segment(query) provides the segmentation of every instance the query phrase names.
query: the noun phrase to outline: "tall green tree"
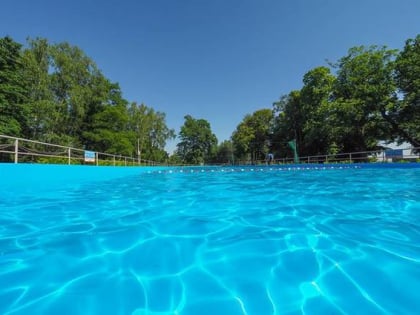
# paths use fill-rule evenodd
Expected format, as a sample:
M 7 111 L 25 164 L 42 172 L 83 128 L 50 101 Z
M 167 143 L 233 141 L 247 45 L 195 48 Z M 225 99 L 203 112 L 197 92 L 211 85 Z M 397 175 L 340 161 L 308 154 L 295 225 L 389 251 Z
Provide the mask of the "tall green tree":
M 126 102 L 121 97 L 115 102 L 118 104 L 112 104 L 114 100 L 110 98 L 112 91 L 116 86 L 117 94 L 119 93 L 119 87 L 112 84 L 104 78 L 94 62 L 79 48 L 66 43 L 60 43 L 50 47 L 51 57 L 51 63 L 50 67 L 51 77 L 51 87 L 58 110 L 60 118 L 56 125 L 55 133 L 62 136 L 66 135 L 70 137 L 75 141 L 82 138 L 83 131 L 86 131 L 86 122 L 103 109 L 105 105 L 125 105 Z
M 175 138 L 175 131 L 166 125 L 166 116 L 165 114 L 143 104 L 139 105 L 133 101 L 130 106 L 128 111 L 130 119 L 129 122 L 129 129 L 132 134 L 132 141 L 134 142 L 136 149 L 136 156 L 140 159 L 144 158 L 145 159 L 157 161 L 163 161 L 167 158 L 167 154 L 164 149 L 167 141 Z
M 328 153 L 334 144 L 331 140 L 331 132 L 328 122 L 329 117 L 328 109 L 333 93 L 333 88 L 335 80 L 335 76 L 331 74 L 330 69 L 326 67 L 318 67 L 311 70 L 304 75 L 303 82 L 304 84 L 300 92 L 300 101 L 302 109 L 302 140 L 300 144 L 300 155 L 320 155 Z
M 41 38 L 29 39 L 27 48 L 22 50 L 21 45 L 7 37 L 0 40 L 0 132 L 10 135 L 16 135 L 43 141 L 81 147 L 92 150 L 116 154 L 136 156 L 141 154 L 147 159 L 165 161 L 168 156 L 164 149 L 167 140 L 175 137 L 175 132 L 167 127 L 165 114 L 144 105 L 130 104 L 124 99 L 119 85 L 108 80 L 97 67 L 93 60 L 86 55 L 81 49 L 68 43 L 49 44 L 48 40 Z
M 300 153 L 300 146 L 303 142 L 304 124 L 304 116 L 301 99 L 301 93 L 299 90 L 295 90 L 286 95 L 282 96 L 277 102 L 273 103 L 274 124 L 273 133 L 274 152 L 277 157 L 293 157 L 293 153 L 289 147 L 288 142 L 294 139 L 296 140 L 297 151 Z
M 186 114 L 184 123 L 180 130 L 179 137 L 181 141 L 177 145 L 177 154 L 184 163 L 193 164 L 209 163 L 213 158 L 217 147 L 217 138 L 213 133 L 209 122 L 204 119 L 196 119 L 189 115 Z
M 234 159 L 234 154 L 233 145 L 232 141 L 228 140 L 225 140 L 218 145 L 216 155 L 214 161 L 215 163 L 220 164 L 234 164 L 235 160 Z
M 88 148 L 97 150 L 100 148 L 106 151 L 115 151 L 109 140 L 113 131 L 114 124 L 109 125 L 108 142 L 104 139 L 99 145 L 97 140 L 98 136 L 94 137 L 92 131 L 99 130 L 102 135 L 107 128 L 100 123 L 114 113 L 116 122 L 121 120 L 121 113 L 126 110 L 127 101 L 122 98 L 122 94 L 118 84 L 109 82 L 98 69 L 93 61 L 80 49 L 67 43 L 62 43 L 50 45 L 45 38 L 28 39 L 28 47 L 24 52 L 23 59 L 25 84 L 28 90 L 27 106 L 28 110 L 28 131 L 25 136 L 33 139 L 76 146 L 84 146 Z M 122 151 L 130 150 L 130 145 Z M 108 107 L 118 107 L 115 109 L 108 109 Z M 103 145 L 109 143 L 108 147 Z
M 337 80 L 335 80 L 333 101 L 330 106 L 331 123 L 333 127 L 330 132 L 334 135 L 335 141 L 343 152 L 365 151 L 375 149 L 379 140 L 390 138 L 390 126 L 383 116 L 387 108 L 391 108 L 396 103 L 396 87 L 392 76 L 393 72 L 393 62 L 396 52 L 385 47 L 372 46 L 368 48 L 361 46 L 350 49 L 347 56 L 340 59 L 336 65 L 337 69 Z
M 86 140 L 87 138 L 87 148 L 102 152 L 113 154 L 120 154 L 128 156 L 132 156 L 135 147 L 130 139 L 130 134 L 128 130 L 129 118 L 126 106 L 117 105 L 115 106 L 107 106 L 101 111 L 93 115 L 92 119 L 91 130 L 85 131 L 83 135 Z
M 237 127 L 232 136 L 232 140 L 237 158 L 242 159 L 246 159 L 251 158 L 252 163 L 258 160 L 264 160 L 271 147 L 273 120 L 273 112 L 269 109 L 256 110 L 252 115 L 246 115 L 241 123 Z
M 49 73 L 49 69 L 51 64 L 50 47 L 48 41 L 45 39 L 36 38 L 38 39 L 28 40 L 28 48 L 24 50 L 22 61 L 24 68 L 24 81 L 26 85 L 28 94 L 27 102 L 28 114 L 28 128 L 27 132 L 24 136 L 30 139 L 45 141 L 50 141 L 54 138 L 54 134 L 59 118 L 58 110 L 53 95 L 51 88 L 51 82 Z
M 403 95 L 403 99 L 396 102 L 395 106 L 387 110 L 382 113 L 385 119 L 391 124 L 397 141 L 401 142 L 406 141 L 410 143 L 413 147 L 420 147 L 420 34 L 413 39 L 407 40 L 404 49 L 398 55 L 396 59 L 395 73 L 396 83 L 400 93 Z
M 21 136 L 21 133 L 25 131 L 27 124 L 27 112 L 25 104 L 27 96 L 23 74 L 22 53 L 21 49 L 22 45 L 16 42 L 10 37 L 0 38 L 0 134 L 4 134 L 14 136 Z

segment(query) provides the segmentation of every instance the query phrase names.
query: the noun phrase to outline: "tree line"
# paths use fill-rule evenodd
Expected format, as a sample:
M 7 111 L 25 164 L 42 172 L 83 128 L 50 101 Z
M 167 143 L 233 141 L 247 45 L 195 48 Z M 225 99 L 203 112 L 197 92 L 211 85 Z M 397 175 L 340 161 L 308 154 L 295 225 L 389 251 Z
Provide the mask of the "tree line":
M 269 151 L 277 158 L 294 158 L 294 147 L 300 156 L 332 155 L 342 153 L 371 151 L 383 148 L 383 144 L 394 142 L 399 143 L 407 143 L 413 147 L 420 148 L 420 34 L 414 38 L 407 40 L 404 47 L 401 51 L 390 49 L 384 46 L 356 47 L 351 48 L 346 55 L 334 63 L 312 69 L 304 75 L 302 89 L 291 91 L 274 102 L 271 108 L 265 108 L 246 115 L 233 132 L 231 139 L 209 149 L 198 150 L 202 154 L 201 161 L 218 163 L 265 160 Z M 182 141 L 180 152 L 197 152 L 196 148 L 206 147 L 191 143 L 189 151 L 184 148 L 188 141 Z M 184 153 L 183 158 L 190 162 L 197 162 Z M 191 139 L 185 132 L 183 138 Z M 211 146 L 210 139 L 206 145 Z
M 420 147 L 420 35 L 408 40 L 401 51 L 390 49 L 384 46 L 352 47 L 346 55 L 334 63 L 312 69 L 304 75 L 302 88 L 282 96 L 269 107 L 246 115 L 233 132 L 231 139 L 219 144 L 208 121 L 187 115 L 178 135 L 179 141 L 174 154 L 170 156 L 164 149 L 167 141 L 176 137 L 175 131 L 167 126 L 165 114 L 146 105 L 128 101 L 123 98 L 119 85 L 106 78 L 91 59 L 79 48 L 66 43 L 51 44 L 45 39 L 29 39 L 26 48 L 9 37 L 0 38 L 0 134 L 14 136 L 84 148 L 96 151 L 125 155 L 163 162 L 197 164 L 263 160 L 269 152 L 274 153 L 276 158 L 294 157 L 289 145 L 292 140 L 300 156 L 333 154 L 377 150 L 380 143 L 405 142 L 416 148 Z
M 420 148 L 420 34 L 416 38 L 407 40 L 403 49 L 399 51 L 376 46 L 351 48 L 346 56 L 327 66 L 317 67 L 307 72 L 303 78 L 303 87 L 280 97 L 273 105 L 272 109 L 263 109 L 245 117 L 233 133 L 232 139 L 235 152 L 243 159 L 263 159 L 266 153 L 271 151 L 278 157 L 292 157 L 293 153 L 289 146 L 289 141 L 293 139 L 301 156 L 320 155 L 377 150 L 380 143 L 405 142 L 416 148 Z
M 175 131 L 167 126 L 165 114 L 146 105 L 128 101 L 122 97 L 122 92 L 118 84 L 111 81 L 105 77 L 94 62 L 79 48 L 66 43 L 52 44 L 43 38 L 29 39 L 26 48 L 9 37 L 0 38 L 0 134 L 24 138 L 114 154 L 118 154 L 156 161 L 164 161 L 169 157 L 165 149 L 166 141 L 175 137 Z

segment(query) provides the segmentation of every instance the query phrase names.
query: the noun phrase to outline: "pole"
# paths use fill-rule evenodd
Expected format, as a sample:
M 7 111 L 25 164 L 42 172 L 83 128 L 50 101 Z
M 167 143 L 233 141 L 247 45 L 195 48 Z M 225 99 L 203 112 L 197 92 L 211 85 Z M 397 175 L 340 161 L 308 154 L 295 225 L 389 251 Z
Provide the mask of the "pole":
M 17 164 L 18 162 L 18 139 L 15 139 L 15 150 L 14 159 L 14 163 Z
M 234 164 L 234 155 L 233 148 L 233 144 L 231 141 L 231 162 L 233 166 Z
M 69 146 L 68 151 L 68 165 L 72 164 L 71 163 L 71 149 Z
M 137 149 L 138 161 L 138 165 L 140 165 L 140 149 L 139 138 L 137 138 Z

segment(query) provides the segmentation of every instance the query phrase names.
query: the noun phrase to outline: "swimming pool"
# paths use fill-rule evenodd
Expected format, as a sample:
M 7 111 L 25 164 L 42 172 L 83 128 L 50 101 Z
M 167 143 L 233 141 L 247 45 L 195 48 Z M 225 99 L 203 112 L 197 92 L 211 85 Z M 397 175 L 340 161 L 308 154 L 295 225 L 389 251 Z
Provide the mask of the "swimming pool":
M 0 314 L 185 314 L 413 314 L 418 313 L 420 282 L 420 168 L 416 165 L 388 165 L 367 165 L 212 168 L 128 168 L 30 165 L 0 165 Z

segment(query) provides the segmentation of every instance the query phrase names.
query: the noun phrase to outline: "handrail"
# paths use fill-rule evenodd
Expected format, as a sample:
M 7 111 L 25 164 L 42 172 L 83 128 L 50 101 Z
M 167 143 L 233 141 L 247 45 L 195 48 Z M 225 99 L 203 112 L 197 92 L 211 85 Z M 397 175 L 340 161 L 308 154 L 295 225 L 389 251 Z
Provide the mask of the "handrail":
M 70 165 L 74 161 L 81 163 L 99 165 L 147 165 L 151 166 L 158 165 L 165 165 L 167 164 L 136 157 L 132 157 L 102 152 L 95 152 L 95 159 L 94 163 L 85 162 L 84 152 L 88 150 L 33 140 L 10 136 L 0 134 L 0 139 L 8 139 L 14 141 L 11 143 L 0 143 L 0 154 L 9 154 L 9 160 L 19 163 L 19 157 L 34 157 L 53 158 L 60 159 L 61 164 L 66 161 Z M 419 159 L 420 147 L 410 147 L 401 149 L 394 149 L 404 151 L 411 150 L 410 154 L 399 157 L 388 157 L 386 153 L 389 149 L 380 149 L 369 151 L 364 151 L 323 155 L 312 155 L 300 157 L 300 163 L 338 163 L 346 161 L 351 163 L 361 161 L 374 160 L 380 162 L 385 162 L 396 159 Z M 65 149 L 59 152 L 52 152 L 49 150 L 40 150 L 26 147 L 20 143 L 30 143 L 55 148 Z M 274 164 L 287 164 L 294 163 L 294 158 L 278 158 L 273 161 Z M 266 164 L 267 160 L 244 161 L 238 160 L 233 164 Z M 231 163 L 225 163 L 219 165 L 226 165 Z M 180 166 L 187 166 L 182 163 Z M 106 157 L 101 160 L 100 157 Z
M 8 139 L 13 141 L 10 143 L 0 143 L 0 153 L 9 154 L 13 156 L 11 160 L 15 163 L 19 163 L 19 157 L 26 156 L 37 157 L 54 158 L 66 160 L 69 165 L 74 161 L 84 162 L 84 164 L 92 164 L 87 162 L 85 159 L 84 152 L 89 151 L 84 149 L 49 143 L 17 137 L 0 134 L 0 139 Z M 152 166 L 164 164 L 162 163 L 145 159 L 141 159 L 138 157 L 130 157 L 119 154 L 115 154 L 93 151 L 95 156 L 94 164 L 101 165 L 120 165 L 124 162 L 124 166 L 133 165 L 147 165 Z M 45 146 L 52 150 L 40 150 L 26 147 L 20 143 L 40 145 Z M 64 151 L 58 152 L 50 152 L 57 148 L 64 149 Z M 106 159 L 102 159 L 100 162 L 100 157 L 105 157 L 112 158 L 111 162 Z
M 367 161 L 369 160 L 377 162 L 386 162 L 394 160 L 420 159 L 420 147 L 406 147 L 408 148 L 396 149 L 380 149 L 369 151 L 359 151 L 353 152 L 322 155 L 312 155 L 299 157 L 300 163 L 304 164 L 317 163 L 334 163 L 347 162 L 351 163 L 361 161 Z M 390 150 L 412 151 L 410 154 L 403 154 L 403 156 L 393 157 L 388 157 L 386 152 Z M 263 160 L 241 160 L 235 161 L 235 164 L 267 164 L 267 160 Z M 280 158 L 274 159 L 273 164 L 287 164 L 294 163 L 294 157 L 288 158 Z

